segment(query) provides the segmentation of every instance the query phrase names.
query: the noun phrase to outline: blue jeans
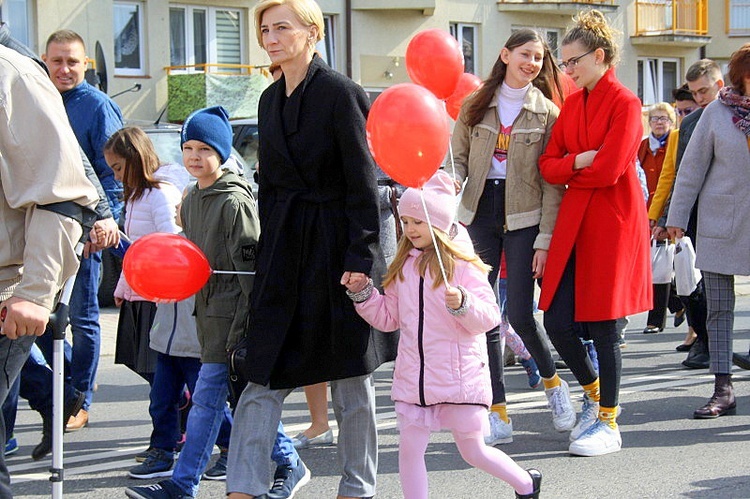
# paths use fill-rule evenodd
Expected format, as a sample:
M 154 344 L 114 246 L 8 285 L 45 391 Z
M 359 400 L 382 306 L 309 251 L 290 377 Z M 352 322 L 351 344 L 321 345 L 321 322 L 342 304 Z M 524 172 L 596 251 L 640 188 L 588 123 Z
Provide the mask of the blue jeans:
M 197 358 L 171 356 L 159 352 L 157 359 L 156 370 L 151 388 L 149 412 L 152 418 L 153 428 L 149 446 L 169 451 L 174 450 L 176 442 L 181 438 L 180 425 L 179 404 L 186 384 L 191 394 L 195 393 L 201 367 L 201 361 Z M 232 420 L 228 413 L 222 412 L 223 416 L 221 421 L 216 443 L 219 447 L 228 448 L 232 424 Z
M 36 338 L 36 342 L 31 348 L 31 352 L 21 370 L 19 389 L 19 396 L 28 401 L 30 407 L 44 416 L 52 417 L 53 377 L 53 373 L 51 367 L 53 363 L 53 342 L 51 329 L 47 328 L 43 335 Z M 68 405 L 78 396 L 68 377 L 65 377 L 63 396 L 64 404 Z
M 91 404 L 100 351 L 100 342 L 101 338 L 99 321 L 98 284 L 101 267 L 101 252 L 91 253 L 89 258 L 82 259 L 76 278 L 70 302 L 70 319 L 73 341 L 72 355 L 66 357 L 70 359 L 70 373 L 74 387 L 85 394 L 86 398 L 82 408 L 88 410 Z
M 193 496 L 197 495 L 199 482 L 208 462 L 223 419 L 227 418 L 232 419 L 227 405 L 228 387 L 228 366 L 224 363 L 204 363 L 201 367 L 192 397 L 193 404 L 187 422 L 186 440 L 174 469 L 171 480 L 183 491 Z M 297 464 L 298 456 L 291 441 L 283 432 L 283 427 L 280 422 L 271 458 L 279 465 Z
M 71 347 L 66 339 L 64 347 L 65 364 L 64 369 L 66 383 L 84 393 L 86 397 L 82 408 L 88 410 L 91 404 L 100 351 L 100 342 L 101 338 L 99 320 L 98 283 L 101 270 L 101 252 L 90 253 L 89 258 L 82 258 L 75 282 L 70 300 L 69 318 L 75 347 Z M 49 364 L 52 365 L 52 334 L 48 331 L 37 339 L 37 344 L 43 353 Z

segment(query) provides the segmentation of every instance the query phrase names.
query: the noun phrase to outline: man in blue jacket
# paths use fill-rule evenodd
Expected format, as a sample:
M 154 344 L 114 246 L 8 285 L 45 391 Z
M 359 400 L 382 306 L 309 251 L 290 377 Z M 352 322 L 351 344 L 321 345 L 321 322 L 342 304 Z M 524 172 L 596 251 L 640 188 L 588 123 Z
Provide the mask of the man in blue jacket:
M 85 46 L 81 36 L 70 30 L 60 30 L 49 36 L 42 59 L 47 64 L 52 82 L 61 94 L 70 123 L 79 143 L 92 165 L 106 194 L 114 220 L 118 221 L 122 210 L 122 186 L 104 160 L 103 147 L 111 134 L 123 126 L 121 110 L 107 95 L 87 83 L 84 78 L 88 60 L 85 54 Z M 88 411 L 90 407 L 98 362 L 100 346 L 99 307 L 97 295 L 98 282 L 101 269 L 101 252 L 92 252 L 89 257 L 82 260 L 77 276 L 70 304 L 70 316 L 73 339 L 73 347 L 70 368 L 73 385 L 86 395 L 82 409 L 67 422 L 66 430 L 71 431 L 79 430 L 88 424 Z

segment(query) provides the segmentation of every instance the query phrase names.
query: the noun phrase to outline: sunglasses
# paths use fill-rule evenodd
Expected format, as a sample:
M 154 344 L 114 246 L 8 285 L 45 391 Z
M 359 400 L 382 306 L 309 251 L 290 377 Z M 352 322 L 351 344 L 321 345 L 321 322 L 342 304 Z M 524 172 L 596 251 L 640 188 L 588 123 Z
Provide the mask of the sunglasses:
M 579 56 L 571 58 L 558 64 L 559 68 L 564 71 L 567 67 L 572 69 L 576 67 L 580 59 L 594 52 L 597 49 L 592 49 L 587 52 Z

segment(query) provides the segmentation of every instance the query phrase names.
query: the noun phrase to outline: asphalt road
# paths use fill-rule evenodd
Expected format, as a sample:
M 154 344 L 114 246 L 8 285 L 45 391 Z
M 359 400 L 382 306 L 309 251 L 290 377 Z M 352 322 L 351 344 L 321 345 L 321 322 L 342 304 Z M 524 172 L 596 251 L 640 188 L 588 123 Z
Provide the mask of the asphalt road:
M 542 389 L 530 390 L 521 366 L 508 367 L 506 375 L 509 397 L 509 412 L 514 422 L 514 442 L 500 447 L 524 467 L 537 467 L 544 475 L 542 498 L 750 498 L 750 446 L 746 445 L 750 435 L 750 373 L 735 369 L 734 379 L 739 413 L 714 420 L 692 420 L 692 411 L 706 402 L 712 391 L 712 377 L 704 370 L 685 370 L 679 365 L 684 356 L 673 348 L 682 341 L 687 325 L 652 335 L 642 335 L 646 314 L 631 317 L 623 359 L 624 371 L 621 390 L 622 413 L 619 419 L 623 438 L 622 452 L 596 458 L 571 457 L 567 454 L 568 434 L 554 432 Z M 148 385 L 124 367 L 114 365 L 112 355 L 117 311 L 107 310 L 103 317 L 105 345 L 100 365 L 99 383 L 88 429 L 65 436 L 65 498 L 104 498 L 125 497 L 123 488 L 135 484 L 157 482 L 128 479 L 126 471 L 136 464 L 132 455 L 146 448 L 151 427 L 148 415 Z M 431 498 L 513 498 L 510 486 L 466 465 L 459 456 L 449 433 L 434 434 L 426 457 L 430 478 Z M 17 498 L 50 497 L 51 489 L 47 474 L 48 461 L 35 462 L 30 459 L 31 448 L 39 442 L 41 429 L 39 416 L 23 404 L 19 410 L 16 435 L 22 448 L 8 459 Z M 375 372 L 380 439 L 378 498 L 400 498 L 398 479 L 395 416 L 389 395 L 392 365 L 385 365 Z M 303 450 L 300 455 L 313 473 L 313 480 L 296 495 L 299 499 L 335 498 L 338 476 L 335 446 Z M 738 286 L 735 350 L 747 351 L 750 344 L 750 284 L 743 280 Z M 301 389 L 289 396 L 283 416 L 289 435 L 306 428 L 307 410 Z M 224 498 L 224 483 L 203 481 L 198 498 Z M 580 401 L 581 390 L 571 382 L 575 402 Z M 560 371 L 566 379 L 573 381 L 569 371 Z

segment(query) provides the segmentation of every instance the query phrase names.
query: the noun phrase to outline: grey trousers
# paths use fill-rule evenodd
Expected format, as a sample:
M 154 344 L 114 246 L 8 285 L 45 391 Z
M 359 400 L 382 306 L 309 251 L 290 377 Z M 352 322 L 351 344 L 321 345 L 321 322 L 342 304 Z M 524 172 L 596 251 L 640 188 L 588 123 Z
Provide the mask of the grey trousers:
M 0 405 L 4 402 L 8 394 L 10 387 L 18 376 L 24 363 L 27 359 L 32 345 L 37 337 L 33 336 L 23 336 L 16 340 L 11 340 L 3 335 L 0 338 L 0 380 Z M 13 497 L 10 487 L 10 477 L 4 457 L 3 453 L 0 451 L 0 499 L 8 499 Z M 0 450 L 5 448 L 5 423 L 4 418 L 0 417 Z
M 268 492 L 270 480 L 269 460 L 282 410 L 284 400 L 293 389 L 273 390 L 266 386 L 248 383 L 239 400 L 236 408 L 228 455 L 227 472 L 227 494 L 235 492 L 258 496 Z M 378 452 L 375 413 L 375 389 L 371 375 L 330 381 L 333 407 L 339 430 L 337 450 L 339 464 L 342 472 L 338 494 L 347 497 L 370 497 L 375 495 Z
M 704 286 L 707 303 L 707 318 L 706 325 L 709 341 L 710 363 L 710 373 L 715 374 L 730 374 L 732 366 L 734 317 L 735 301 L 734 276 L 703 271 Z

